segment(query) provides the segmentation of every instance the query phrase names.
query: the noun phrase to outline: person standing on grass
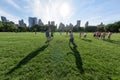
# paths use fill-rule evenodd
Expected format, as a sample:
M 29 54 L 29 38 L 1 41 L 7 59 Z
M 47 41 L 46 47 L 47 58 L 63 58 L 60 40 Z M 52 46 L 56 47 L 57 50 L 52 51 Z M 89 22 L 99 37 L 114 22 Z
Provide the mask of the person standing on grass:
M 70 29 L 70 31 L 69 34 L 70 32 L 69 37 L 70 37 L 69 40 L 69 47 L 71 43 L 75 46 L 73 47 L 77 47 L 74 42 L 74 38 L 73 33 Z
M 37 34 L 36 30 L 37 31 L 36 27 L 34 30 L 35 32 L 35 36 Z
M 102 32 L 101 35 L 101 39 L 104 40 L 105 40 L 105 32 Z
M 54 36 L 54 32 L 52 30 L 51 32 L 51 38 L 55 37 Z
M 79 37 L 80 39 L 82 36 L 82 32 L 80 32 Z
M 111 32 L 108 32 L 108 39 L 109 41 L 112 34 Z
M 68 35 L 68 31 L 66 31 L 66 35 Z
M 85 32 L 83 36 L 84 39 L 86 39 L 87 33 Z
M 54 37 L 53 32 L 51 32 L 51 37 Z
M 97 40 L 98 38 L 99 32 L 97 31 L 95 35 L 96 37 Z
M 100 39 L 101 33 L 100 31 L 98 34 L 98 39 Z
M 94 32 L 93 37 L 96 37 L 96 32 Z
M 46 29 L 46 33 L 45 31 L 46 37 L 46 42 L 44 42 L 49 44 L 50 38 L 49 29 Z

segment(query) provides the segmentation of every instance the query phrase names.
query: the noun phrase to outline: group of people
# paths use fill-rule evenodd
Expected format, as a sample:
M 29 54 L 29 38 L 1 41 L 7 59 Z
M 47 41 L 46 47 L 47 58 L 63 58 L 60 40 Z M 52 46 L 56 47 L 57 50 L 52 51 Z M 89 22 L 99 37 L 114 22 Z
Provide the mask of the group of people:
M 113 33 L 109 32 L 107 34 L 104 32 L 97 32 L 99 31 L 93 33 L 95 34 L 93 35 L 95 38 L 105 40 L 105 39 L 106 34 L 109 41 L 110 39 L 112 34 Z M 71 33 L 69 35 L 70 39 L 69 40 L 69 44 L 72 43 L 73 43 L 74 46 L 74 37 L 72 32 L 71 29 L 69 33 Z M 87 33 L 85 31 L 84 33 L 80 32 L 79 37 L 80 38 L 82 38 L 82 34 L 83 35 L 83 39 L 86 39 L 87 35 Z M 66 34 L 68 34 L 67 32 Z
M 95 38 L 104 40 L 107 34 L 107 36 L 109 41 L 110 39 L 112 34 L 113 33 L 109 32 L 106 34 L 105 32 L 100 32 L 98 31 L 93 33 L 95 34 L 93 35 Z
M 105 40 L 106 35 L 109 41 L 110 40 L 112 33 L 111 32 L 105 33 L 107 32 L 101 32 L 97 31 L 96 33 L 95 31 L 93 37 L 97 38 L 95 39 L 100 39 Z M 80 32 L 79 37 L 80 38 L 81 38 L 83 34 L 83 39 L 85 39 L 87 35 L 87 33 L 85 31 L 84 33 Z
M 113 33 L 109 32 L 106 34 L 105 32 L 101 32 L 97 31 L 96 33 L 95 31 L 93 37 L 97 38 L 95 39 L 100 39 L 104 40 L 106 35 L 107 35 L 109 41 L 112 34 Z M 49 45 L 49 43 L 52 38 L 53 36 L 54 38 L 53 33 L 50 29 L 46 29 L 45 35 L 46 33 L 46 39 L 47 39 L 45 43 L 48 43 Z M 74 46 L 75 45 L 74 40 L 74 36 L 72 31 L 70 29 L 69 34 L 69 46 L 71 42 Z M 79 37 L 80 38 L 82 38 L 83 35 L 83 39 L 86 39 L 87 35 L 87 33 L 85 31 L 84 33 L 80 32 Z M 65 33 L 68 35 L 68 32 Z

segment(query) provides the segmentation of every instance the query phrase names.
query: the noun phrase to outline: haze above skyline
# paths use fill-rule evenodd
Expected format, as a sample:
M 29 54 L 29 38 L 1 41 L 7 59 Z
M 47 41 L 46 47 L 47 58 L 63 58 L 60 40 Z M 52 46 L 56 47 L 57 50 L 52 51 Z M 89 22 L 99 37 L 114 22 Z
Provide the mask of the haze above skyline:
M 55 21 L 56 24 L 60 24 L 58 23 L 62 22 L 65 24 L 67 24 L 71 23 L 75 25 L 77 20 L 81 20 L 81 24 L 83 27 L 87 20 L 88 21 L 90 25 L 97 25 L 101 23 L 102 21 L 105 24 L 111 23 L 120 20 L 120 5 L 119 7 L 120 0 L 18 0 L 1 0 L 0 5 L 0 16 L 5 16 L 7 19 L 12 21 L 16 23 L 17 25 L 18 21 L 19 20 L 24 19 L 24 22 L 28 24 L 28 17 L 37 17 L 37 18 L 42 20 L 43 22 L 43 23 L 47 24 L 49 20 L 50 21 Z

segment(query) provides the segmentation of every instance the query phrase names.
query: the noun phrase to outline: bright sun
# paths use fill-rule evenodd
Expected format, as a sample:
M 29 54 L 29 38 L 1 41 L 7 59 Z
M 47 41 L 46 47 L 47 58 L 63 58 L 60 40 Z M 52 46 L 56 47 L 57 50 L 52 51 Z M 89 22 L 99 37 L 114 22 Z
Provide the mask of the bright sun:
M 70 8 L 69 4 L 65 3 L 63 3 L 60 8 L 60 15 L 63 17 L 67 17 L 68 15 L 69 13 L 70 15 Z

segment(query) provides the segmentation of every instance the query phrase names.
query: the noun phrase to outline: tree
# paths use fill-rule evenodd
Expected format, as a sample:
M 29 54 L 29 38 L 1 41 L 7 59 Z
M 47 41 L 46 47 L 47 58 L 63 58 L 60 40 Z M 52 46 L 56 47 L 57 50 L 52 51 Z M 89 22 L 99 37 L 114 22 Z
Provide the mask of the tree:
M 17 28 L 17 26 L 11 22 L 3 22 L 3 26 L 2 30 L 6 32 L 16 32 Z
M 98 25 L 97 30 L 97 31 L 104 32 L 105 30 L 104 25 L 102 28 L 101 26 L 99 27 Z
M 85 31 L 88 32 L 95 32 L 97 30 L 97 26 L 87 26 L 86 28 L 85 26 Z
M 18 32 L 24 32 L 28 31 L 28 28 L 26 27 L 20 27 L 19 25 L 18 30 Z
M 112 24 L 109 24 L 105 26 L 105 30 L 108 31 L 115 32 L 119 32 L 120 26 L 120 21 L 116 22 Z
M 49 27 L 53 33 L 54 32 L 55 32 L 57 28 L 57 26 L 51 25 Z
M 0 32 L 4 30 L 2 30 L 3 28 L 3 24 L 0 20 Z
M 114 32 L 118 32 L 118 30 L 116 26 L 116 24 L 108 24 L 106 27 L 106 31 Z

